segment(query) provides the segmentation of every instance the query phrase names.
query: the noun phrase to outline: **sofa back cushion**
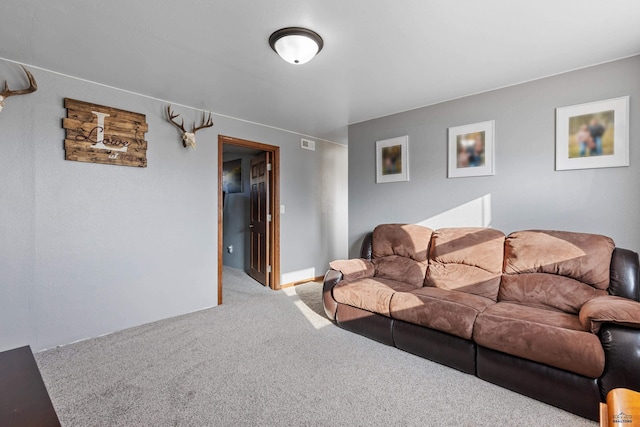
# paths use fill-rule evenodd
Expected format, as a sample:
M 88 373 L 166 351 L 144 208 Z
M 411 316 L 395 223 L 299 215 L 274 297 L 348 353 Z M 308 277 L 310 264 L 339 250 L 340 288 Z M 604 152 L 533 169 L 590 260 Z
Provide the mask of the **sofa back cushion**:
M 596 296 L 605 295 L 609 284 L 611 258 L 615 245 L 612 239 L 600 235 L 560 231 L 550 231 L 533 230 L 514 232 L 508 236 L 505 243 L 505 252 L 504 271 L 498 299 L 502 301 L 510 301 L 535 306 L 550 307 L 574 314 L 578 313 L 583 304 Z
M 427 256 L 432 230 L 426 227 L 412 224 L 381 224 L 374 229 L 372 237 L 372 251 L 373 257 L 372 261 L 375 266 L 375 276 L 407 283 L 416 288 L 423 286 L 426 271 L 428 265 Z
M 413 224 L 381 224 L 374 229 L 372 239 L 372 250 L 373 258 L 380 258 L 395 255 L 413 259 L 420 262 L 427 260 L 429 243 L 431 238 L 432 230 L 426 227 Z
M 485 297 L 496 301 L 498 293 L 503 264 L 503 259 L 505 235 L 500 231 L 488 228 L 443 228 L 433 232 L 431 240 L 429 256 L 429 267 L 425 280 L 425 286 L 430 286 L 469 293 Z
M 425 276 L 428 266 L 428 261 L 419 262 L 412 259 L 400 256 L 393 255 L 380 258 L 375 258 L 371 261 L 375 267 L 375 276 L 380 278 L 403 282 L 410 285 L 414 288 L 421 288 L 424 282 Z

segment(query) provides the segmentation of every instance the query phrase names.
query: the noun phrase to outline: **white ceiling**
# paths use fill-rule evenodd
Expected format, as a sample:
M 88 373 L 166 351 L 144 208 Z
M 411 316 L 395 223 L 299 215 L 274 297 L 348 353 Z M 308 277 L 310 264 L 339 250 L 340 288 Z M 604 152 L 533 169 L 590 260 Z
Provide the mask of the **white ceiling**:
M 347 125 L 353 123 L 625 57 L 640 54 L 640 0 L 267 0 L 102 0 L 0 0 L 0 57 L 177 103 L 341 143 L 347 143 Z M 324 39 L 324 50 L 310 63 L 298 67 L 284 62 L 269 48 L 268 37 L 273 31 L 286 26 L 304 26 L 318 32 Z

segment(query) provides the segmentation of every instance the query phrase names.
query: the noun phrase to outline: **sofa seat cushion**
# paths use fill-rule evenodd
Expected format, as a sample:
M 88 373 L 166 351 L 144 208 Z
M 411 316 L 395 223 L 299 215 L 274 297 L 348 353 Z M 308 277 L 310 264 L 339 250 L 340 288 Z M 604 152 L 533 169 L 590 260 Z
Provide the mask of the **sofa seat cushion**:
M 464 292 L 496 300 L 498 294 L 503 264 L 504 245 L 505 237 L 504 233 L 495 229 L 466 227 L 468 228 L 445 228 L 434 231 L 432 235 L 429 253 L 429 267 L 425 280 L 425 286 Z
M 604 368 L 604 351 L 597 335 L 587 332 L 577 316 L 559 311 L 504 302 L 499 302 L 478 315 L 474 326 L 473 339 L 479 345 L 506 353 L 592 378 L 599 378 Z
M 407 292 L 415 289 L 415 287 L 406 283 L 388 279 L 376 277 L 370 277 L 353 280 L 341 280 L 333 289 L 333 298 L 339 303 L 344 304 L 386 316 L 390 318 L 389 308 L 392 297 L 396 292 Z
M 390 313 L 392 318 L 442 331 L 466 339 L 471 339 L 475 320 L 478 314 L 495 303 L 493 300 L 472 294 L 430 287 L 426 287 L 408 292 L 396 292 L 390 302 Z

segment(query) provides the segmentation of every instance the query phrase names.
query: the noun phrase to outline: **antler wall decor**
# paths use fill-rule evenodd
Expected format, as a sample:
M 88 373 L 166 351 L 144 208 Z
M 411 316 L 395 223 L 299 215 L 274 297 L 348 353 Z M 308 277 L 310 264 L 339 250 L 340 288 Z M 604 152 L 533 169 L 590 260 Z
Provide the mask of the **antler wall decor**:
M 176 126 L 182 133 L 183 146 L 186 147 L 196 148 L 195 134 L 199 129 L 205 128 L 212 127 L 214 124 L 212 120 L 211 113 L 209 113 L 208 117 L 205 121 L 205 115 L 204 110 L 201 125 L 197 127 L 193 124 L 191 132 L 187 132 L 184 126 L 184 121 L 183 117 L 180 124 L 173 120 L 180 116 L 180 114 L 173 114 L 170 104 L 167 108 L 168 117 L 170 122 Z
M 17 90 L 9 90 L 6 80 L 4 86 L 4 91 L 0 92 L 0 112 L 4 109 L 4 100 L 10 96 L 28 94 L 37 91 L 37 84 L 33 75 L 22 65 L 21 66 L 26 74 L 30 84 L 27 89 Z

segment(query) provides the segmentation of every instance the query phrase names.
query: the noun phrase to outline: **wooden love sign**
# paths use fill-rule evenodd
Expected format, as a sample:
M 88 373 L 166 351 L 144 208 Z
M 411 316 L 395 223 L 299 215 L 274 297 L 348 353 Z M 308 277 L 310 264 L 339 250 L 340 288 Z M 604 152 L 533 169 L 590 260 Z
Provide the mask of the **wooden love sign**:
M 63 128 L 67 131 L 64 143 L 66 160 L 127 166 L 146 167 L 147 163 L 146 155 L 147 143 L 144 138 L 148 128 L 145 115 L 76 100 L 65 98 L 64 105 L 67 110 L 67 118 L 63 118 Z

